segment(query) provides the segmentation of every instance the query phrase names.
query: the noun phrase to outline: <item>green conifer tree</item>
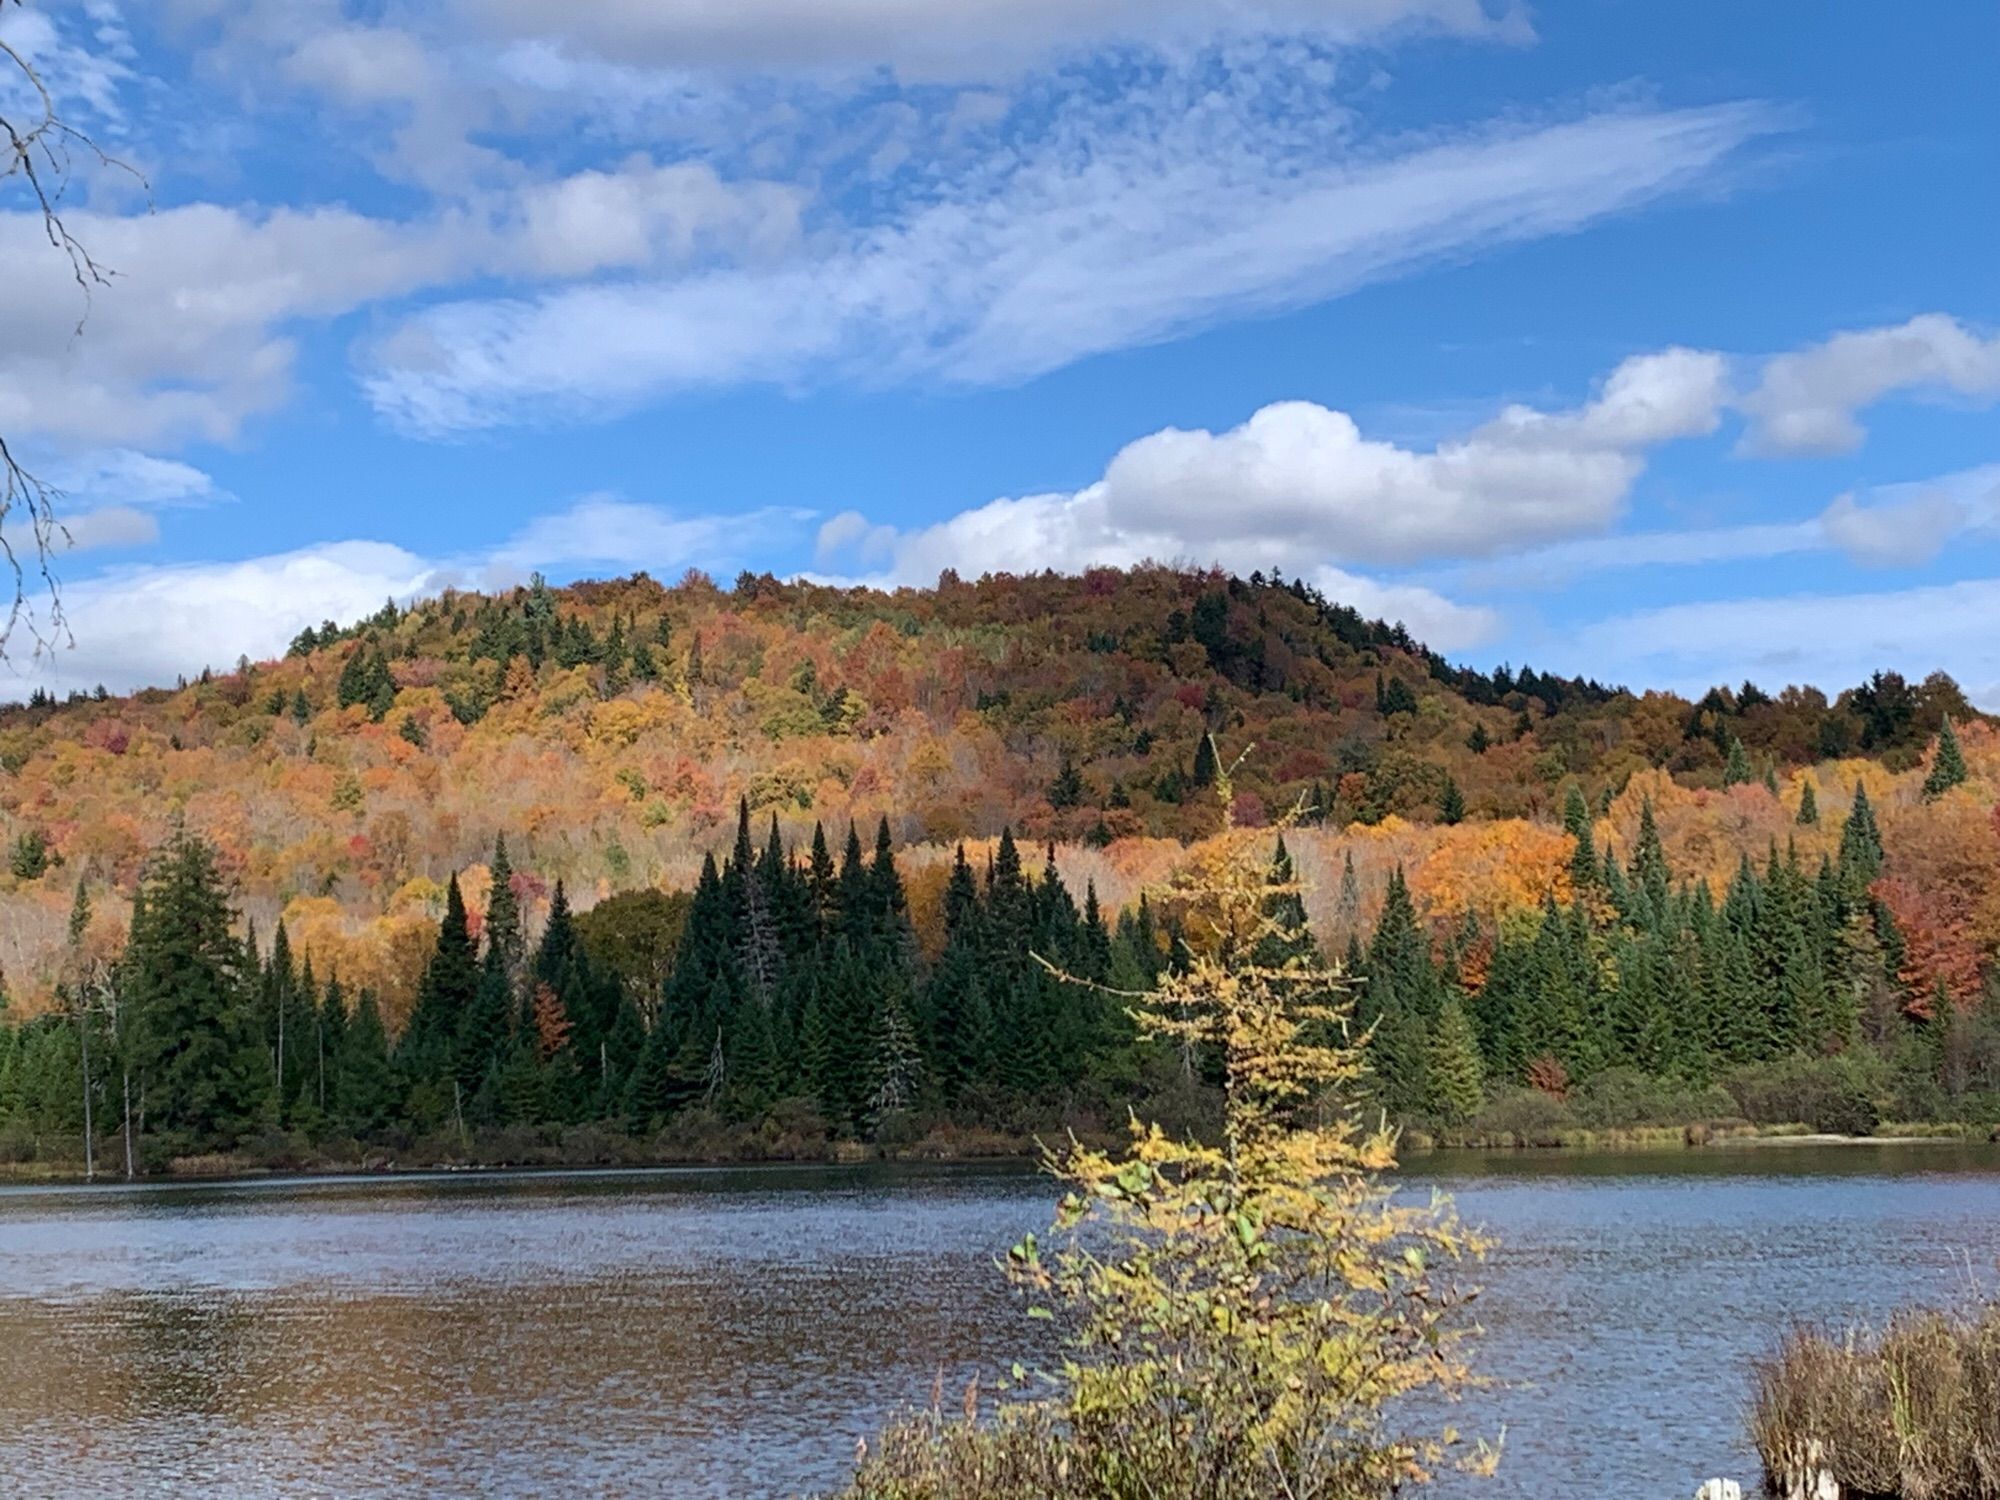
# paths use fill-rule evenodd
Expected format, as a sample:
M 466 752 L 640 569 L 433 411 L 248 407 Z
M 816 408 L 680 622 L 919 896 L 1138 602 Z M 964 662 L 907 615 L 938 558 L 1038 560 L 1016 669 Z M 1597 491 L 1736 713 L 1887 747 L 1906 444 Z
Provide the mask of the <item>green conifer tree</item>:
M 1819 820 L 1818 806 L 1814 780 L 1809 774 L 1803 779 L 1799 806 L 1796 821 L 1801 826 L 1816 826 Z
M 1739 738 L 1731 734 L 1728 739 L 1723 781 L 1724 787 L 1748 784 L 1754 775 L 1747 753 Z
M 147 1128 L 178 1139 L 188 1149 L 230 1149 L 274 1115 L 272 1062 L 259 1037 L 247 980 L 249 961 L 233 931 L 235 916 L 211 846 L 183 830 L 170 839 L 142 876 L 122 976 L 124 1003 L 130 1007 L 135 1071 L 143 1088 Z
M 1429 1039 L 1426 1064 L 1430 1111 L 1449 1126 L 1463 1125 L 1475 1116 L 1484 1103 L 1484 1072 L 1476 1032 L 1462 1005 L 1455 998 L 1446 1002 Z
M 1949 716 L 1942 719 L 1931 765 L 1921 790 L 1926 801 L 1935 801 L 1967 780 L 1968 771 L 1959 742 Z

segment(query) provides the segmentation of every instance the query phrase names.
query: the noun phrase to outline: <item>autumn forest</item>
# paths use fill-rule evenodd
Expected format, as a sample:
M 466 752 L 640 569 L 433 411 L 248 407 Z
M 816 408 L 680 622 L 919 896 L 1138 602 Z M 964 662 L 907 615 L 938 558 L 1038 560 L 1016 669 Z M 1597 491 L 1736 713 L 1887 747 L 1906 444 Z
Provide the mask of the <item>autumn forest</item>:
M 993 578 L 883 594 L 743 575 L 727 590 L 700 575 L 451 595 L 304 632 L 285 657 L 122 698 L 100 692 L 0 711 L 1 962 L 0 1155 L 23 1162 L 122 1152 L 135 1171 L 216 1152 L 279 1160 L 433 1157 L 526 1160 L 1008 1149 L 1040 1131 L 1115 1127 L 1130 1107 L 1197 1126 L 1213 1107 L 1215 1059 L 1136 1036 L 1119 995 L 1147 988 L 1197 950 L 1167 879 L 1228 822 L 1267 832 L 1273 902 L 1297 903 L 1283 926 L 1346 975 L 1373 1038 L 1371 1093 L 1392 1116 L 1428 1134 L 1534 1143 L 1592 1130 L 1797 1125 L 1855 1134 L 1999 1120 L 2000 739 L 1948 678 L 1878 676 L 1840 692 L 1719 686 L 1698 701 L 1510 668 L 1477 673 L 1284 578 L 1145 568 Z

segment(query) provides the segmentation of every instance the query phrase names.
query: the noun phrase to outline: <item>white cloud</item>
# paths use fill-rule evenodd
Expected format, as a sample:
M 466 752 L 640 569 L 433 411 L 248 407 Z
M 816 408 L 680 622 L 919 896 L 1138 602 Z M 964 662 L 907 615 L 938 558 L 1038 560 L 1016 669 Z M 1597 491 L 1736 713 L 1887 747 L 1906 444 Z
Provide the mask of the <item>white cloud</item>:
M 708 165 L 696 163 L 658 164 L 642 156 L 629 159 L 614 170 L 584 170 L 554 181 L 529 185 L 515 194 L 505 231 L 514 243 L 498 260 L 535 278 L 569 279 L 607 270 L 648 270 L 726 251 L 758 259 L 788 248 L 797 235 L 801 195 L 774 184 L 727 185 Z
M 1399 26 L 1423 26 L 1467 35 L 1525 39 L 1527 24 L 1515 6 L 1491 13 L 1477 0 L 955 0 L 948 6 L 929 0 L 699 0 L 572 0 L 555 7 L 538 0 L 460 0 L 460 10 L 474 21 L 504 35 L 538 40 L 563 49 L 676 70 L 864 72 L 883 66 L 913 80 L 989 79 L 1076 49 L 1135 44 L 1190 43 L 1229 33 L 1283 32 L 1347 42 Z
M 34 214 L 0 214 L 0 328 L 0 431 L 89 444 L 233 439 L 247 419 L 282 405 L 290 396 L 296 330 L 369 305 L 485 275 L 542 280 L 613 270 L 657 270 L 693 257 L 727 252 L 760 255 L 789 243 L 796 229 L 796 195 L 766 184 L 726 185 L 707 166 L 663 166 L 637 156 L 615 167 L 521 186 L 408 222 L 366 216 L 345 208 L 271 209 L 203 203 L 129 216 L 82 212 L 69 215 L 70 230 L 116 277 L 86 299 Z
M 237 561 L 123 566 L 64 583 L 61 599 L 72 642 L 31 657 L 16 649 L 0 669 L 0 697 L 24 697 L 37 685 L 61 693 L 104 685 L 116 691 L 169 683 L 207 667 L 228 668 L 243 654 L 257 660 L 279 654 L 305 626 L 356 619 L 377 609 L 386 597 L 406 601 L 452 585 L 504 587 L 535 571 L 648 570 L 669 578 L 688 566 L 720 567 L 740 559 L 745 540 L 801 523 L 801 512 L 767 511 L 738 516 L 682 515 L 608 495 L 593 495 L 535 519 L 495 546 L 449 557 L 425 557 L 390 543 L 353 539 Z M 72 519 L 78 547 L 128 545 L 149 540 L 150 513 L 134 507 L 106 507 Z
M 45 476 L 54 487 L 75 499 L 132 506 L 173 506 L 206 504 L 228 498 L 209 474 L 184 462 L 126 449 L 94 450 L 50 465 Z
M 1818 519 L 1829 541 L 1859 564 L 1878 567 L 1911 567 L 1932 561 L 1947 540 L 1964 528 L 1972 518 L 1967 508 L 1948 494 L 1934 491 L 1871 506 L 1862 505 L 1850 494 L 1839 496 Z
M 149 545 L 157 541 L 160 535 L 157 517 L 151 512 L 134 507 L 113 505 L 62 516 L 58 531 L 50 538 L 53 550 L 62 553 L 111 548 L 123 548 Z
M 1226 433 L 1166 429 L 1131 443 L 1112 459 L 1101 479 L 1075 492 L 1000 499 L 907 534 L 871 527 L 851 512 L 825 524 L 818 539 L 822 561 L 864 541 L 898 581 L 923 582 L 945 567 L 1019 572 L 1166 557 L 1218 562 L 1241 571 L 1277 565 L 1296 571 L 1354 564 L 1393 566 L 1511 552 L 1549 539 L 1602 530 L 1616 518 L 1651 445 L 1712 431 L 1725 396 L 1721 357 L 1696 351 L 1670 350 L 1628 359 L 1613 372 L 1596 398 L 1573 410 L 1549 413 L 1513 405 L 1466 436 L 1421 452 L 1364 437 L 1348 414 L 1300 400 L 1269 405 Z M 1413 625 L 1418 604 L 1461 644 L 1472 634 L 1472 620 L 1433 591 L 1368 582 L 1369 589 L 1400 589 L 1399 611 Z M 1367 582 L 1342 574 L 1350 590 Z
M 896 582 L 925 583 L 943 569 L 1027 572 L 1163 559 L 1216 562 L 1241 572 L 1274 566 L 1320 578 L 1328 592 L 1369 613 L 1399 619 L 1441 649 L 1461 649 L 1489 638 L 1499 622 L 1491 610 L 1457 604 L 1433 588 L 1357 575 L 1348 564 L 1403 566 L 1418 561 L 1487 556 L 1606 527 L 1615 519 L 1651 445 L 1713 431 L 1726 395 L 1722 358 L 1693 350 L 1670 350 L 1626 360 L 1594 399 L 1572 410 L 1549 413 L 1514 405 L 1466 436 L 1421 453 L 1363 437 L 1350 415 L 1306 402 L 1278 402 L 1224 433 L 1167 429 L 1131 443 L 1113 458 L 1101 479 L 1077 491 L 999 499 L 908 533 L 872 525 L 852 511 L 835 517 L 819 531 L 821 565 L 847 554 Z
M 806 512 L 768 509 L 737 515 L 682 515 L 608 494 L 583 497 L 560 512 L 536 518 L 506 541 L 461 565 L 487 578 L 511 580 L 536 569 L 592 566 L 624 571 L 644 570 L 663 575 L 694 565 L 714 565 L 720 560 L 740 558 L 745 539 L 771 536 L 784 526 L 800 526 L 810 515 Z
M 1209 112 L 1186 122 L 1085 117 L 892 224 L 854 231 L 811 257 L 667 279 L 577 288 L 530 298 L 458 302 L 428 310 L 364 353 L 363 382 L 377 408 L 404 428 L 430 433 L 605 412 L 685 387 L 843 377 L 874 383 L 926 376 L 975 385 L 1023 380 L 1093 354 L 1165 339 L 1226 317 L 1268 312 L 1330 297 L 1435 260 L 1570 230 L 1684 187 L 1781 122 L 1769 109 L 1747 104 L 1690 110 L 1616 112 L 1537 129 L 1497 131 L 1379 159 L 1306 162 L 1269 151 L 1252 119 Z
M 1954 675 L 1982 707 L 2000 710 L 2000 579 L 1982 579 L 1879 593 L 1754 598 L 1682 604 L 1609 618 L 1566 632 L 1566 670 L 1697 694 L 1715 683 L 1749 678 L 1764 684 L 1811 683 L 1833 689 L 1856 682 L 1877 669 L 1893 669 L 1918 678 L 1940 668 Z
M 1752 421 L 1743 443 L 1745 452 L 1785 456 L 1808 456 L 1841 453 L 1858 447 L 1864 436 L 1855 413 L 1887 396 L 1902 390 L 1932 390 L 1981 401 L 2000 397 L 2000 335 L 1984 338 L 1955 319 L 1941 314 L 1924 314 L 1897 326 L 1844 332 L 1808 349 L 1771 358 L 1764 366 L 1760 383 L 1741 403 Z
M 1437 651 L 1448 652 L 1464 651 L 1486 643 L 1497 635 L 1502 624 L 1499 614 L 1490 607 L 1460 604 L 1424 586 L 1401 583 L 1386 583 L 1332 567 L 1320 567 L 1311 574 L 1315 585 L 1331 600 L 1351 606 L 1365 616 L 1403 624 L 1417 640 Z
M 59 693 L 103 684 L 115 690 L 172 683 L 177 676 L 232 664 L 241 653 L 258 659 L 279 654 L 298 631 L 327 619 L 350 620 L 378 608 L 386 596 L 406 597 L 435 587 L 433 566 L 398 547 L 376 542 L 337 542 L 277 555 L 232 562 L 117 569 L 66 586 L 62 597 L 74 643 L 34 659 L 9 659 L 10 672 L 0 672 L 0 693 L 11 686 L 19 697 L 38 684 Z
M 10 268 L 0 290 L 0 429 L 89 443 L 148 443 L 187 437 L 228 439 L 248 416 L 274 407 L 288 397 L 294 349 L 285 329 L 296 320 L 331 316 L 438 279 L 455 264 L 447 234 L 408 230 L 343 209 L 257 211 L 202 203 L 132 218 L 84 212 L 70 216 L 70 229 L 117 278 L 90 299 L 86 326 L 76 329 L 86 305 L 62 256 L 50 252 L 39 219 L 25 214 L 0 215 L 0 261 Z

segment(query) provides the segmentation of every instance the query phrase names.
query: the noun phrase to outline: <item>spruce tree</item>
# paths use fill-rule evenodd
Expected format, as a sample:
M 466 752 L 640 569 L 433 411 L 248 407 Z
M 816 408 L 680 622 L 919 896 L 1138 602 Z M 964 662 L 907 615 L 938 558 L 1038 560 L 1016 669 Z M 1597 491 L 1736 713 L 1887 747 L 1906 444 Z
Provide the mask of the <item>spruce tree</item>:
M 1864 785 L 1857 781 L 1853 801 L 1843 828 L 1839 854 L 1840 873 L 1853 889 L 1866 889 L 1880 873 L 1883 861 L 1883 847 L 1880 833 Z
M 1935 801 L 1967 780 L 1968 772 L 1959 742 L 1950 719 L 1947 715 L 1942 721 L 1930 769 L 1923 784 L 1922 792 L 1926 801 Z
M 1596 883 L 1600 875 L 1593 835 L 1593 820 L 1580 786 L 1573 781 L 1566 791 L 1564 811 L 1564 828 L 1574 841 L 1575 845 L 1570 864 L 1573 885 L 1580 890 Z
M 423 1109 L 432 1125 L 452 1109 L 451 1080 L 460 1051 L 460 1033 L 478 995 L 480 970 L 456 873 L 448 880 L 445 913 L 407 1025 L 396 1051 L 396 1060 L 408 1087 L 429 1089 Z
M 1753 778 L 1753 771 L 1746 751 L 1739 738 L 1731 734 L 1728 740 L 1727 753 L 1722 781 L 1725 787 L 1748 784 Z
M 504 834 L 496 836 L 490 870 L 491 877 L 483 933 L 489 951 L 498 955 L 503 971 L 511 978 L 521 971 L 525 942 L 519 898 L 513 887 L 513 869 Z
M 1455 999 L 1447 1001 L 1429 1040 L 1426 1062 L 1426 1078 L 1431 1112 L 1450 1126 L 1462 1125 L 1478 1113 L 1484 1102 L 1484 1075 L 1477 1035 L 1462 1005 Z
M 234 915 L 212 846 L 183 830 L 172 837 L 143 875 L 124 963 L 123 992 L 132 1016 L 135 1071 L 142 1084 L 147 1128 L 165 1133 L 185 1149 L 231 1149 L 274 1114 L 272 1065 L 258 1035 L 247 978 L 249 962 L 233 931 Z
M 1799 826 L 1816 826 L 1819 820 L 1818 806 L 1814 780 L 1809 774 L 1802 781 L 1801 794 L 1796 820 Z
M 1216 749 L 1212 735 L 1205 731 L 1199 738 L 1194 758 L 1191 784 L 1197 788 L 1211 785 L 1215 780 L 1219 767 Z
M 1466 809 L 1463 795 L 1455 779 L 1447 775 L 1438 808 L 1439 821 L 1447 826 L 1460 824 L 1465 817 Z

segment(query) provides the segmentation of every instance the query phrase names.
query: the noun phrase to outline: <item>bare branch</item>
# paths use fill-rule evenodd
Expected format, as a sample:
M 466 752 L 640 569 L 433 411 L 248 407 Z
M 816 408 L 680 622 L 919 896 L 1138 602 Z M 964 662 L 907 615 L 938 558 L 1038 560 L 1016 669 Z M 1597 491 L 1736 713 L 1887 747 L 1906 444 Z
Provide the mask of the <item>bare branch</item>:
M 0 114 L 0 185 L 17 180 L 24 185 L 52 249 L 66 256 L 83 301 L 74 333 L 81 336 L 90 312 L 95 288 L 108 285 L 116 273 L 96 260 L 63 217 L 64 198 L 75 178 L 75 153 L 82 152 L 100 166 L 126 173 L 151 195 L 145 177 L 132 166 L 105 151 L 90 134 L 65 120 L 53 93 L 27 56 L 0 38 L 0 79 L 18 73 L 34 103 L 30 114 L 22 119 Z M 0 560 L 13 576 L 13 596 L 0 631 L 0 657 L 17 626 L 25 625 L 34 640 L 36 655 L 71 641 L 54 566 L 58 548 L 70 540 L 56 513 L 62 492 L 28 469 L 0 435 Z M 37 616 L 28 594 L 30 567 L 50 598 L 46 619 Z M 33 561 L 24 561 L 25 548 L 16 548 L 14 537 L 24 524 L 33 539 Z M 0 0 L 0 12 L 10 3 L 19 8 L 23 0 Z

